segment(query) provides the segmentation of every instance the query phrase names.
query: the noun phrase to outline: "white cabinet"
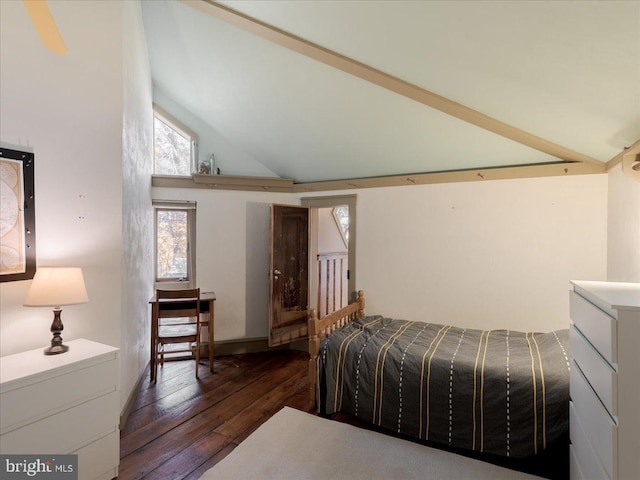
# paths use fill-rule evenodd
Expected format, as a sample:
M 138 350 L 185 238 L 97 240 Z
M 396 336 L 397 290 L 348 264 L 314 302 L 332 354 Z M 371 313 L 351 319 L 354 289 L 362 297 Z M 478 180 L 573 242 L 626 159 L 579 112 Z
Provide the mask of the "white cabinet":
M 78 476 L 79 480 L 111 479 L 117 476 L 119 460 L 119 349 L 84 339 L 65 342 L 70 348 L 68 352 L 59 355 L 45 356 L 42 348 L 0 358 L 0 453 L 5 454 L 78 454 Z
M 573 289 L 570 293 L 570 313 L 572 321 L 570 336 L 572 363 L 570 383 L 571 400 L 570 404 L 571 470 L 571 480 L 640 480 L 640 380 L 640 284 L 607 282 L 573 281 Z

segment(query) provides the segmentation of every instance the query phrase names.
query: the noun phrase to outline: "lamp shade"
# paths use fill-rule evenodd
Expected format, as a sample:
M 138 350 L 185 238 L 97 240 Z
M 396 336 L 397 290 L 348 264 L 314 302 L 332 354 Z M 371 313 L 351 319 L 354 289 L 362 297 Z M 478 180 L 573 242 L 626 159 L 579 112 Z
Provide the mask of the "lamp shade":
M 37 270 L 31 285 L 23 302 L 24 306 L 53 306 L 57 307 L 88 302 L 88 297 L 81 268 L 73 267 L 39 267 Z

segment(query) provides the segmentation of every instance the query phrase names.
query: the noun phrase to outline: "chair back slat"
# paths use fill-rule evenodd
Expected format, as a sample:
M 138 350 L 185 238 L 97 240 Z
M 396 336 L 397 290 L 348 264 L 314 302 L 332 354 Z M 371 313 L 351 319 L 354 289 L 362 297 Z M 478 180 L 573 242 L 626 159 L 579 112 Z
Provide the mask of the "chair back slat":
M 199 299 L 200 295 L 200 291 L 199 287 L 194 289 L 168 290 L 156 290 L 156 300 L 167 299 Z

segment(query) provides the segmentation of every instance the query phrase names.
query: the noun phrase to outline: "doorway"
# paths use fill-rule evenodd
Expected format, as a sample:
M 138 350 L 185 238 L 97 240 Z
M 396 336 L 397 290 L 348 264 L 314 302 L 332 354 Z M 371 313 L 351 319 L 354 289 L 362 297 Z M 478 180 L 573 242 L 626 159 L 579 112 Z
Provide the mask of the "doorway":
M 309 266 L 309 276 L 310 308 L 315 308 L 320 318 L 348 304 L 356 292 L 355 257 L 356 195 L 351 195 L 325 197 L 309 197 L 301 199 L 302 206 L 310 207 Z
M 312 309 L 317 309 L 320 318 L 344 306 L 356 297 L 355 258 L 356 195 L 302 198 L 300 206 L 275 204 L 271 206 L 270 297 L 269 346 L 275 346 L 303 339 L 308 335 L 307 320 Z

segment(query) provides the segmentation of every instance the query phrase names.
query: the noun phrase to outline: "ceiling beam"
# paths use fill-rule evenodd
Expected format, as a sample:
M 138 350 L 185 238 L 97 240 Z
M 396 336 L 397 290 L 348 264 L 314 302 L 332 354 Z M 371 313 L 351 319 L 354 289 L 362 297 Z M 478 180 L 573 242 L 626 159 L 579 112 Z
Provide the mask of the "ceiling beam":
M 293 192 L 313 192 L 399 186 L 462 182 L 466 182 L 559 176 L 594 174 L 606 173 L 605 164 L 595 165 L 582 162 L 568 163 L 557 162 L 552 164 L 530 165 L 451 171 L 363 178 L 343 180 L 297 183 L 293 185 Z
M 340 54 L 327 49 L 210 0 L 178 0 L 183 3 L 278 45 L 282 46 L 325 64 L 423 104 L 459 119 L 529 147 L 568 162 L 583 162 L 595 165 L 604 165 L 603 162 L 549 141 L 507 124 L 463 105 Z

